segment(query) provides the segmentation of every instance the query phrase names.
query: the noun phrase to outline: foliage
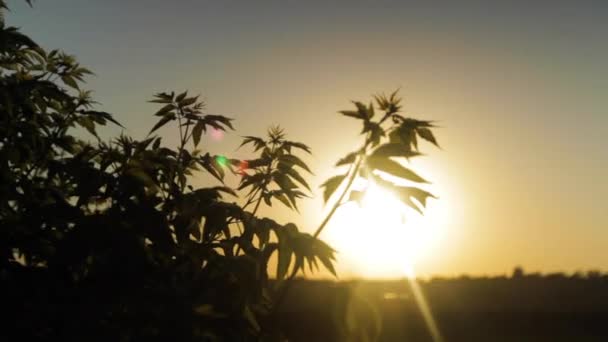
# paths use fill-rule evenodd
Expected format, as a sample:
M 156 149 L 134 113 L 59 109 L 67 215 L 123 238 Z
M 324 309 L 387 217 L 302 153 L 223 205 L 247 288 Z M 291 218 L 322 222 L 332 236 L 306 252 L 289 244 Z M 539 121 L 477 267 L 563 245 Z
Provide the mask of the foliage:
M 358 201 L 363 195 L 360 191 L 352 189 L 352 185 L 357 178 L 380 185 L 383 188 L 394 193 L 404 204 L 422 213 L 428 198 L 435 198 L 432 194 L 417 185 L 428 182 L 397 159 L 409 160 L 414 157 L 420 156 L 418 145 L 419 138 L 427 141 L 438 147 L 438 143 L 431 129 L 435 126 L 433 122 L 407 118 L 400 114 L 401 108 L 400 104 L 401 100 L 394 91 L 390 96 L 382 95 L 374 96 L 374 101 L 366 105 L 362 102 L 354 101 L 355 109 L 339 111 L 343 115 L 360 121 L 362 125 L 361 134 L 365 136 L 363 145 L 355 151 L 349 153 L 338 161 L 335 166 L 341 169 L 348 168 L 340 174 L 331 177 L 322 184 L 324 200 L 327 202 L 338 189 L 342 187 L 342 191 L 325 220 L 321 224 L 314 235 L 315 237 L 319 235 L 337 208 L 345 199 Z M 375 122 L 375 107 L 383 112 Z M 386 179 L 386 174 L 401 181 L 393 182 Z M 403 186 L 404 182 L 412 183 L 412 186 Z
M 123 135 L 106 143 L 97 138 L 97 128 L 110 122 L 118 124 L 111 114 L 94 109 L 90 93 L 81 89 L 83 77 L 91 72 L 79 65 L 73 57 L 56 50 L 47 52 L 16 29 L 2 25 L 0 29 L 0 114 L 0 158 L 2 162 L 0 189 L 0 275 L 3 311 L 10 320 L 1 333 L 31 340 L 67 339 L 72 340 L 244 340 L 281 337 L 265 321 L 271 309 L 268 264 L 272 253 L 278 253 L 277 278 L 281 279 L 290 267 L 295 271 L 305 266 L 316 268 L 319 262 L 333 271 L 333 250 L 323 242 L 303 233 L 292 223 L 282 224 L 256 214 L 261 202 L 270 205 L 276 200 L 294 209 L 308 185 L 300 173 L 309 169 L 296 152 L 311 152 L 304 144 L 287 140 L 281 129 L 272 129 L 267 140 L 247 136 L 244 144 L 254 143 L 259 154 L 254 160 L 238 161 L 196 150 L 206 129 L 232 130 L 231 118 L 204 113 L 204 104 L 186 93 L 158 93 L 152 101 L 162 106 L 155 114 L 159 120 L 149 133 L 174 122 L 181 137 L 177 148 L 164 146 L 160 137 L 152 135 L 141 141 Z M 216 178 L 219 185 L 207 188 L 195 188 L 189 180 L 206 173 Z M 240 186 L 235 190 L 222 183 L 226 172 L 231 171 L 241 175 Z M 92 135 L 92 141 L 83 140 L 74 128 L 84 129 Z M 244 205 L 237 205 L 238 190 L 246 192 Z
M 281 128 L 272 127 L 265 138 L 245 136 L 242 145 L 252 147 L 255 157 L 242 161 L 202 151 L 202 136 L 209 130 L 233 130 L 232 118 L 206 113 L 204 103 L 186 93 L 157 93 L 151 101 L 158 104 L 157 122 L 144 140 L 123 136 L 105 142 L 97 134 L 98 127 L 118 123 L 112 114 L 97 110 L 90 92 L 82 89 L 84 77 L 91 73 L 71 56 L 57 50 L 47 51 L 2 20 L 0 26 L 0 207 L 0 290 L 4 316 L 9 318 L 0 335 L 30 340 L 157 340 L 204 341 L 277 340 L 283 337 L 271 320 L 288 286 L 282 286 L 278 301 L 267 270 L 271 256 L 277 255 L 276 280 L 291 279 L 300 271 L 324 268 L 334 273 L 334 251 L 317 237 L 347 193 L 356 198 L 350 188 L 355 177 L 365 177 L 396 191 L 407 205 L 415 206 L 412 198 L 423 205 L 430 194 L 419 188 L 393 185 L 379 176 L 377 170 L 416 182 L 425 180 L 391 158 L 418 156 L 416 136 L 436 144 L 431 122 L 408 119 L 400 115 L 397 96 L 376 96 L 376 106 L 386 114 L 374 122 L 374 106 L 355 102 L 356 110 L 340 113 L 363 122 L 364 145 L 337 163 L 350 170 L 324 183 L 326 201 L 343 184 L 345 189 L 315 234 L 302 233 L 294 223 L 284 224 L 258 214 L 261 205 L 282 205 L 297 211 L 298 203 L 311 190 L 304 175 L 311 172 L 300 156 L 311 151 L 307 145 L 287 139 Z M 179 137 L 178 147 L 167 146 L 155 132 L 166 125 L 174 125 Z M 194 187 L 192 179 L 209 175 L 218 183 L 210 187 Z M 227 172 L 236 175 L 241 181 L 234 188 L 224 183 Z

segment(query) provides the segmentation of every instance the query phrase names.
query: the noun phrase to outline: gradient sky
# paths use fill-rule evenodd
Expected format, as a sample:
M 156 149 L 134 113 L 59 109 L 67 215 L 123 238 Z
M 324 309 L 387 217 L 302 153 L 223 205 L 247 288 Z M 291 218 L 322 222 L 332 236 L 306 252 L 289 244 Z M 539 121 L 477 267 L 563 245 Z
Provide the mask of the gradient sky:
M 436 132 L 443 151 L 424 146 L 427 158 L 414 161 L 414 167 L 434 183 L 434 190 L 441 198 L 436 205 L 444 215 L 440 238 L 430 254 L 416 264 L 419 275 L 507 273 L 517 264 L 539 272 L 608 269 L 608 142 L 608 1 L 471 2 L 339 1 L 127 1 L 39 0 L 32 9 L 15 0 L 6 21 L 21 28 L 46 48 L 62 48 L 98 74 L 87 82 L 106 111 L 113 112 L 134 137 L 144 137 L 154 121 L 155 106 L 146 102 L 154 92 L 188 89 L 206 98 L 209 111 L 234 117 L 238 132 L 220 143 L 206 140 L 208 150 L 233 156 L 240 135 L 262 135 L 269 124 L 281 124 L 293 139 L 309 143 L 315 155 L 308 159 L 316 174 L 313 183 L 316 188 L 332 172 L 331 165 L 358 142 L 358 126 L 335 112 L 350 107 L 349 100 L 368 100 L 371 94 L 401 89 L 407 116 L 438 120 L 442 127 Z M 317 200 L 304 203 L 301 216 L 281 211 L 279 215 L 312 231 L 321 218 L 322 203 Z M 118 129 L 108 129 L 105 136 L 119 133 Z

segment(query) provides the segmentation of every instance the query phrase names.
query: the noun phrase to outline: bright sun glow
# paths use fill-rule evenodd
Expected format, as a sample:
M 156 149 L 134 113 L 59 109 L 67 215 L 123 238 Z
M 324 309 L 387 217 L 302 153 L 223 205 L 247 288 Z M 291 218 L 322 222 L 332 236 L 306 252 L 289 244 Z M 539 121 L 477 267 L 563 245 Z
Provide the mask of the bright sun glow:
M 445 213 L 433 207 L 434 203 L 430 203 L 424 216 L 400 202 L 392 193 L 373 184 L 369 184 L 361 203 L 351 202 L 342 205 L 338 210 L 331 225 L 328 229 L 327 240 L 338 252 L 338 258 L 345 269 L 340 274 L 360 277 L 383 278 L 401 278 L 405 276 L 411 278 L 415 276 L 415 264 L 421 258 L 425 257 L 436 243 L 440 236 L 438 219 L 444 218 Z

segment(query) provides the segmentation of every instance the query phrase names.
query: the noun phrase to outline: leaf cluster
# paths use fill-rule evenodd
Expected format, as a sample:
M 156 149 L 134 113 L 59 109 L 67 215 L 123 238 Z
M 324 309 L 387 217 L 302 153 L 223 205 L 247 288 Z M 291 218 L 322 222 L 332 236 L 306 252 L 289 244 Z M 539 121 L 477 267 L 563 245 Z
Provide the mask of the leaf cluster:
M 355 110 L 345 110 L 338 112 L 343 115 L 360 121 L 362 126 L 361 134 L 365 137 L 363 145 L 357 150 L 349 153 L 336 163 L 336 167 L 342 168 L 348 168 L 345 172 L 331 177 L 323 183 L 325 202 L 342 186 L 342 194 L 336 202 L 336 207 L 344 200 L 359 200 L 363 195 L 358 191 L 352 191 L 351 186 L 356 178 L 361 178 L 369 182 L 373 182 L 394 193 L 406 205 L 422 213 L 428 198 L 435 198 L 432 194 L 417 185 L 429 183 L 403 162 L 422 155 L 419 150 L 418 140 L 422 139 L 439 148 L 439 145 L 432 130 L 435 126 L 434 122 L 421 120 L 405 117 L 401 114 L 401 100 L 397 95 L 397 91 L 388 96 L 383 94 L 374 96 L 373 100 L 367 105 L 361 102 L 354 101 Z M 386 175 L 402 180 L 396 183 L 385 180 Z M 404 182 L 412 183 L 412 186 L 402 186 Z M 380 115 L 376 115 L 376 108 L 381 111 Z
M 304 175 L 311 171 L 297 153 L 311 153 L 307 145 L 289 140 L 281 129 L 272 127 L 266 139 L 246 137 L 244 143 L 254 145 L 257 157 L 240 161 L 201 151 L 202 136 L 211 129 L 233 130 L 232 120 L 224 116 L 206 113 L 204 103 L 186 93 L 159 93 L 150 101 L 160 106 L 155 115 L 157 121 L 146 138 L 139 140 L 124 135 L 102 142 L 96 131 L 106 124 L 119 124 L 111 114 L 97 110 L 89 92 L 82 89 L 84 78 L 91 71 L 79 65 L 73 57 L 56 50 L 48 52 L 15 28 L 2 25 L 0 29 L 0 231 L 0 299 L 7 322 L 0 335 L 30 340 L 182 340 L 187 341 L 276 339 L 282 335 L 268 322 L 274 293 L 270 282 L 269 259 L 276 254 L 278 262 L 276 277 L 282 279 L 288 271 L 317 270 L 320 265 L 333 272 L 334 251 L 327 244 L 300 231 L 293 223 L 282 224 L 258 214 L 259 206 L 279 202 L 294 210 L 309 187 Z M 180 135 L 178 147 L 167 147 L 156 133 L 171 123 Z M 192 180 L 201 177 L 215 178 L 215 186 L 195 187 Z M 241 183 L 233 187 L 226 185 L 229 172 L 238 175 Z

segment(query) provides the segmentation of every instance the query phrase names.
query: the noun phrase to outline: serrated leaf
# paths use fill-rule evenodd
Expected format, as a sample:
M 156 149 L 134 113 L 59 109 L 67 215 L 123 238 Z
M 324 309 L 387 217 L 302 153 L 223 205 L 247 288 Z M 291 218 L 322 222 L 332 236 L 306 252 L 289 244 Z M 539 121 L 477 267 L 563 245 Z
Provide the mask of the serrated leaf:
M 345 110 L 337 112 L 339 113 L 346 116 L 351 117 L 358 119 L 362 119 L 361 114 L 360 116 L 359 112 L 350 110 Z
M 173 104 L 169 103 L 170 104 L 165 105 L 154 114 L 156 116 L 163 116 L 169 112 L 175 109 L 175 107 Z
M 352 190 L 349 195 L 349 201 L 354 201 L 358 203 L 359 204 L 361 204 L 361 202 L 365 194 L 365 192 L 356 190 Z
M 428 192 L 422 189 L 415 187 L 409 187 L 397 186 L 393 188 L 396 189 L 398 194 L 400 198 L 413 198 L 417 200 L 422 206 L 422 207 L 426 207 L 427 199 L 430 198 L 436 198 L 435 196 Z
M 310 191 L 310 187 L 306 181 L 293 167 L 284 163 L 279 162 L 277 166 L 277 172 L 274 174 L 278 174 L 280 173 L 288 176 L 292 178 L 296 181 L 298 182 L 308 190 Z
M 217 165 L 216 158 L 212 157 L 207 153 L 207 154 L 200 158 L 199 163 L 206 170 L 214 177 L 220 181 L 223 182 L 224 173 L 223 169 L 219 166 Z
M 288 141 L 286 141 L 283 143 L 285 146 L 297 148 L 302 150 L 308 153 L 309 154 L 311 154 L 311 150 L 310 147 L 302 143 L 298 142 Z
M 415 173 L 415 172 L 388 158 L 368 158 L 367 161 L 368 166 L 372 169 L 378 170 L 389 174 L 393 176 L 409 180 L 409 181 L 421 183 L 428 183 L 427 181 Z
M 289 267 L 293 253 L 289 245 L 287 233 L 280 228 L 274 231 L 277 235 L 279 242 L 278 250 L 277 273 L 277 279 L 280 280 L 284 279 Z
M 78 118 L 77 121 L 79 125 L 85 128 L 88 132 L 94 136 L 98 136 L 97 135 L 95 127 L 95 123 L 88 117 L 83 116 Z
M 240 186 L 239 184 L 238 190 L 241 190 L 253 184 L 265 182 L 268 176 L 266 174 L 262 173 L 257 173 L 255 174 L 250 176 L 245 174 L 242 178 Z
M 317 239 L 313 239 L 313 249 L 314 253 L 324 266 L 332 275 L 337 276 L 333 263 L 334 257 L 334 251 L 331 247 L 321 240 Z
M 258 159 L 248 160 L 246 162 L 247 168 L 252 169 L 263 167 L 265 167 L 271 164 L 273 159 L 269 158 L 256 158 Z
M 245 318 L 256 333 L 260 331 L 262 329 L 261 328 L 256 319 L 254 314 L 251 310 L 247 304 L 244 309 L 244 310 L 243 314 Z
M 369 119 L 373 118 L 373 117 L 375 114 L 374 107 L 372 102 L 370 102 L 367 110 L 368 118 Z
M 233 119 L 220 115 L 212 115 L 208 114 L 210 115 L 205 115 L 204 119 L 207 121 L 218 122 L 219 122 L 233 130 L 234 130 L 234 128 L 231 122 Z
M 186 98 L 182 100 L 177 100 L 178 103 L 181 107 L 185 107 L 191 105 L 197 101 L 198 97 L 197 95 L 196 97 Z
M 301 159 L 294 155 L 290 154 L 286 154 L 279 157 L 279 162 L 286 164 L 290 166 L 295 165 L 300 167 L 307 171 L 307 172 L 312 173 L 308 167 Z
M 289 196 L 288 194 L 290 190 L 298 188 L 297 187 L 297 185 L 288 177 L 284 174 L 276 170 L 273 174 L 273 179 L 276 184 Z
M 291 209 L 293 208 L 285 194 L 281 192 L 282 193 L 277 193 L 273 194 L 273 197 L 277 199 L 286 206 Z
M 63 82 L 65 84 L 73 88 L 78 90 L 79 88 L 77 83 L 74 79 L 74 78 L 68 75 L 65 75 L 61 77 L 61 79 Z
M 370 117 L 366 107 L 363 103 L 356 101 L 352 103 L 354 103 L 358 110 L 359 117 L 368 121 Z
M 184 92 L 180 94 L 175 98 L 175 102 L 179 102 L 178 103 L 184 99 L 187 95 L 187 91 L 185 92 Z
M 193 142 L 195 147 L 199 144 L 203 131 L 205 131 L 205 123 L 202 121 L 198 121 L 194 127 L 192 131 Z
M 161 137 L 157 137 L 154 142 L 152 146 L 153 151 L 154 150 L 158 149 L 161 143 Z
M 311 190 L 310 187 L 306 181 L 296 170 L 292 168 L 287 168 L 289 169 L 283 170 L 288 176 L 292 178 L 298 182 L 308 190 L 310 191 Z
M 219 186 L 211 188 L 213 190 L 226 193 L 236 197 L 237 195 L 237 194 L 232 188 L 225 186 Z
M 166 124 L 176 118 L 174 113 L 169 113 L 160 119 L 157 123 L 151 130 L 149 133 L 150 134 L 152 133 Z
M 318 257 L 318 258 L 327 270 L 335 277 L 337 277 L 337 274 L 332 261 L 331 259 L 324 257 Z
M 383 144 L 379 146 L 374 150 L 372 152 L 370 156 L 373 158 L 388 157 L 401 157 L 408 158 L 415 157 L 421 155 L 421 153 L 412 150 L 407 146 L 399 142 L 397 143 L 392 142 L 390 143 Z
M 420 137 L 438 147 L 439 147 L 438 143 L 432 132 L 429 128 L 425 128 L 423 127 L 424 128 L 419 128 L 416 130 L 417 132 Z
M 386 136 L 384 131 L 380 125 L 376 123 L 369 123 L 369 127 L 370 133 L 369 141 L 371 142 L 372 147 L 373 147 L 377 146 L 380 142 L 382 136 Z
M 335 165 L 336 167 L 344 165 L 353 164 L 351 163 L 355 162 L 356 158 L 359 153 L 357 152 L 351 152 L 344 157 L 339 160 L 338 161 Z
M 251 143 L 254 145 L 255 151 L 256 151 L 262 148 L 266 145 L 266 142 L 262 139 L 258 137 L 250 136 L 246 136 L 242 138 L 244 139 L 239 147 L 239 148 L 243 146 Z
M 346 174 L 342 174 L 344 175 L 340 175 L 334 176 L 326 180 L 326 181 L 320 186 L 325 188 L 323 193 L 324 201 L 327 202 L 328 200 L 333 194 L 346 177 Z

